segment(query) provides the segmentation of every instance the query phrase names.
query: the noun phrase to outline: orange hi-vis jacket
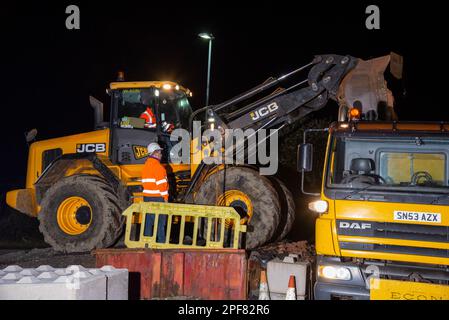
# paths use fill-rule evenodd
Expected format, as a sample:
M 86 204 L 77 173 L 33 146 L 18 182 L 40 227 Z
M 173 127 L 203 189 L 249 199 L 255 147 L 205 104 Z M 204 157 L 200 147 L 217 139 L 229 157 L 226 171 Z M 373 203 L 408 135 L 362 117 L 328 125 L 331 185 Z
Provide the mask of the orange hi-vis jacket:
M 145 120 L 145 126 L 149 128 L 155 128 L 156 126 L 156 119 L 154 114 L 151 108 L 149 107 L 147 107 L 145 111 L 139 117 Z
M 150 156 L 146 161 L 142 173 L 142 182 L 144 190 L 143 191 L 144 195 L 150 197 L 163 197 L 165 201 L 168 201 L 168 185 L 167 174 L 165 168 L 161 164 L 159 160 Z

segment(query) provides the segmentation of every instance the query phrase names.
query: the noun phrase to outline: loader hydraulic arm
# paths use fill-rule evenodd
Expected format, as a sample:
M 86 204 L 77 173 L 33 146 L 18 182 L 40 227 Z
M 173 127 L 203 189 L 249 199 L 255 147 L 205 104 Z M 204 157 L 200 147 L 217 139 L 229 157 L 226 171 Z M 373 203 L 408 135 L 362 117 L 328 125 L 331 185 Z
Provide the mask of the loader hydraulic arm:
M 304 117 L 310 113 L 319 110 L 327 104 L 329 98 L 336 100 L 336 96 L 341 82 L 345 75 L 356 66 L 358 59 L 348 56 L 328 55 L 330 56 L 317 56 L 314 60 L 314 65 L 310 71 L 307 80 L 302 81 L 293 85 L 289 88 L 282 90 L 268 97 L 267 101 L 256 102 L 250 109 L 244 108 L 235 112 L 227 117 L 229 128 L 240 128 L 244 129 L 251 128 L 257 130 L 261 128 L 267 129 L 276 127 L 285 123 L 290 124 Z M 308 86 L 298 89 L 297 87 L 307 82 Z
M 380 113 L 376 113 L 378 104 L 391 104 L 383 75 L 384 71 L 390 60 L 389 56 L 374 59 L 366 61 L 350 56 L 333 55 L 317 55 L 312 62 L 278 78 L 270 78 L 264 83 L 240 95 L 220 104 L 206 107 L 197 111 L 193 115 L 206 111 L 206 120 L 214 116 L 216 123 L 224 128 L 238 129 L 246 129 L 251 128 L 255 130 L 277 128 L 290 124 L 325 106 L 329 99 L 335 100 L 342 107 L 352 108 L 355 100 L 363 115 L 370 112 L 370 120 L 378 119 Z M 253 102 L 244 104 L 246 101 L 291 78 L 306 68 L 311 68 L 306 79 L 302 79 L 285 89 L 279 89 Z M 374 110 L 374 117 L 371 110 Z
M 391 92 L 387 89 L 383 74 L 390 60 L 390 55 L 365 61 L 351 56 L 346 56 L 329 54 L 315 56 L 313 61 L 279 78 L 272 78 L 246 92 L 217 105 L 207 106 L 192 113 L 190 120 L 191 125 L 199 114 L 206 114 L 206 125 L 209 120 L 215 128 L 222 129 L 223 135 L 225 129 L 252 129 L 256 132 L 262 129 L 280 129 L 301 119 L 311 113 L 319 110 L 325 106 L 330 98 L 334 100 L 339 104 L 339 120 L 342 120 L 340 114 L 347 115 L 346 111 L 353 107 L 360 108 L 362 116 L 369 115 L 366 119 L 381 119 L 377 111 L 378 105 L 383 104 L 392 107 Z M 310 68 L 307 78 L 296 81 L 291 81 L 292 85 L 287 88 L 279 88 L 265 96 L 257 98 L 268 90 L 292 78 L 304 70 Z M 190 195 L 206 166 L 202 161 L 192 177 L 192 181 L 185 195 L 186 199 Z M 250 149 L 253 153 L 257 146 Z M 252 97 L 256 101 L 249 101 Z

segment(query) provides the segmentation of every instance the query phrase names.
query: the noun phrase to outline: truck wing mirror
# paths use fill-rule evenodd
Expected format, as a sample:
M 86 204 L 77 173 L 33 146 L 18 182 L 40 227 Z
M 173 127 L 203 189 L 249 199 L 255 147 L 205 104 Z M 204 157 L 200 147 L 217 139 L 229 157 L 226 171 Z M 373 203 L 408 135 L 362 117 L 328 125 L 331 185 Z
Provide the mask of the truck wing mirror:
M 313 145 L 309 143 L 303 143 L 298 146 L 297 153 L 297 170 L 300 172 L 311 172 L 312 170 L 313 164 L 312 166 L 313 160 Z

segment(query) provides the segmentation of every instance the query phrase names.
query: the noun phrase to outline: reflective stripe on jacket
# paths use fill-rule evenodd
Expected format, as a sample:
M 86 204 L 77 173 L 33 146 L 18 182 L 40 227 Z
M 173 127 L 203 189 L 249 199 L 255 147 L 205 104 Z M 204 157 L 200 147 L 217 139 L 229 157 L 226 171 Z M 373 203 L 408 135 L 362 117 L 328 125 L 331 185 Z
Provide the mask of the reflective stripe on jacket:
M 164 167 L 160 163 L 157 159 L 150 157 L 149 156 L 144 165 L 142 174 L 143 194 L 153 197 L 163 197 L 168 202 L 168 183 L 166 171 Z
M 146 126 L 151 128 L 156 127 L 156 120 L 153 112 L 151 108 L 149 107 L 147 107 L 146 111 L 143 112 L 139 117 L 145 120 L 145 124 Z

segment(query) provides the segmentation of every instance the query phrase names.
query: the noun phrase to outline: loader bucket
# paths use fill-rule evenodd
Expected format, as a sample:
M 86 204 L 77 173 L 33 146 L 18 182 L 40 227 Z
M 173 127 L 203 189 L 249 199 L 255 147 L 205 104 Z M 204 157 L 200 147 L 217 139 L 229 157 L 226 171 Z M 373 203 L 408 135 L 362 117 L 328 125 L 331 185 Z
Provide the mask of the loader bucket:
M 355 68 L 348 72 L 341 84 L 338 91 L 337 99 L 341 110 L 349 110 L 352 108 L 358 108 L 362 114 L 362 119 L 367 120 L 395 120 L 396 116 L 393 109 L 394 99 L 392 93 L 388 88 L 384 75 L 385 70 L 391 59 L 390 55 L 384 56 L 368 60 L 359 59 Z M 339 114 L 339 120 L 342 120 Z

